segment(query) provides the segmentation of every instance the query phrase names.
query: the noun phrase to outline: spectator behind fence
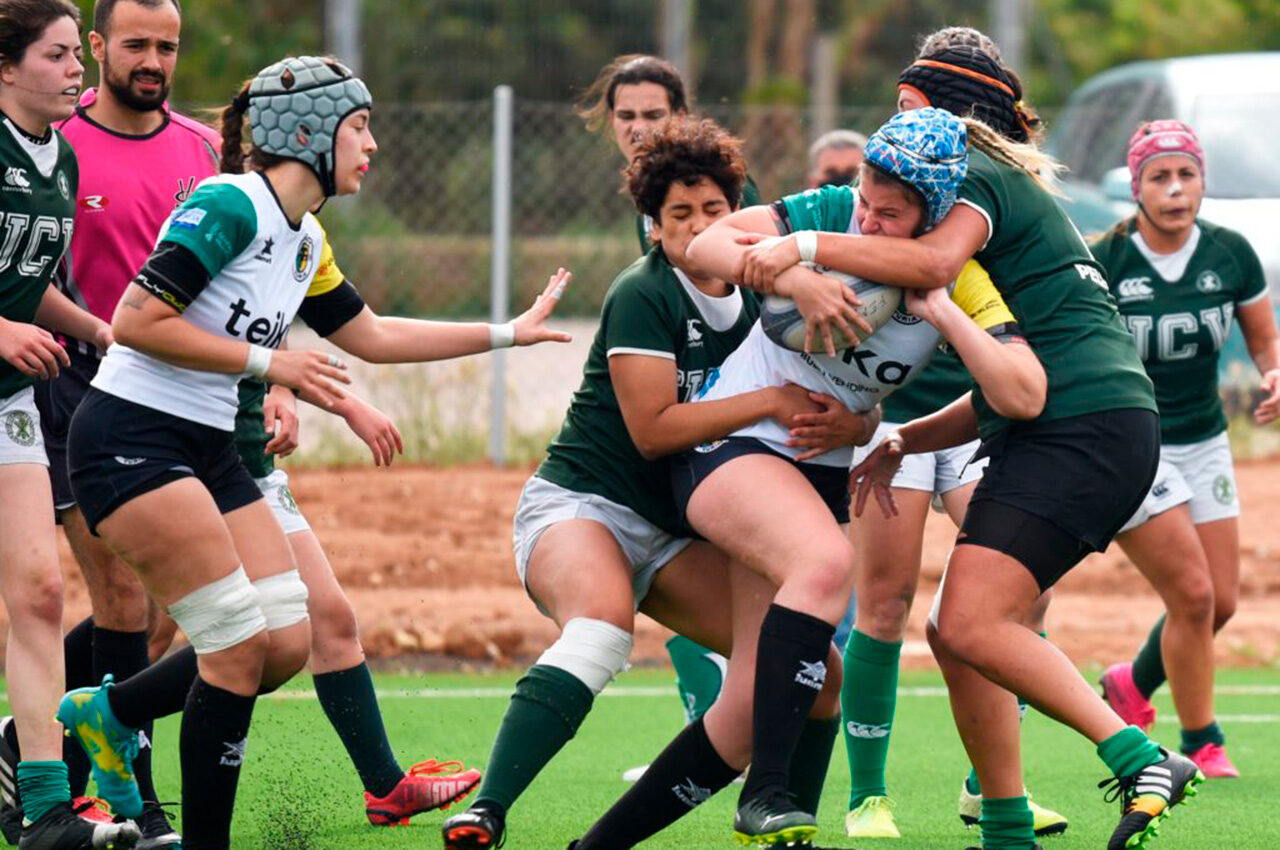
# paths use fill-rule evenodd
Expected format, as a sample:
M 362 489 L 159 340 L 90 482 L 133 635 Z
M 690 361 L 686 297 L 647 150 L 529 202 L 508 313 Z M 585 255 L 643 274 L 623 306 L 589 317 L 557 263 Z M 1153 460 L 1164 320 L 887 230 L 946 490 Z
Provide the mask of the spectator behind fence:
M 818 188 L 824 185 L 847 185 L 852 183 L 863 160 L 867 138 L 860 133 L 845 129 L 836 129 L 823 134 L 810 145 L 808 157 L 808 178 L 809 188 Z

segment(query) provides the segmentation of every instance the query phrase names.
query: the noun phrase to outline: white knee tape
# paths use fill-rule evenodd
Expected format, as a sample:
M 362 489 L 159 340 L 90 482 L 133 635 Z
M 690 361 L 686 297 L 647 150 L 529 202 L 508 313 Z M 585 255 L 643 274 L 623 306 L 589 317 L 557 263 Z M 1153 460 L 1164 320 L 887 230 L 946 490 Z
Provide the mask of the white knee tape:
M 197 654 L 213 653 L 241 644 L 268 627 L 260 604 L 258 592 L 249 581 L 244 569 L 240 567 L 228 576 L 197 589 L 168 607 L 168 612 L 183 631 Z
M 308 589 L 301 579 L 297 569 L 259 579 L 252 584 L 259 594 L 260 604 L 266 620 L 268 630 L 275 630 L 291 626 L 304 621 L 308 618 L 307 602 L 308 598 Z
M 622 629 L 604 621 L 586 618 L 575 618 L 567 621 L 559 639 L 541 655 L 537 663 L 562 669 L 579 679 L 597 696 L 618 673 L 625 669 L 634 640 L 633 635 Z

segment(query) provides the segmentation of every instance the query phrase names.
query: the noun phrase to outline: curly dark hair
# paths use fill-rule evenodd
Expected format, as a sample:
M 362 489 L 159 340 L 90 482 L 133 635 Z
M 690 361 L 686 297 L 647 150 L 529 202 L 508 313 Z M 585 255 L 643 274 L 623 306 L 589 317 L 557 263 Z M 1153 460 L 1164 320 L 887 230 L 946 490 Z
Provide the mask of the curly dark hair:
M 711 120 L 676 117 L 643 140 L 636 158 L 623 172 L 624 184 L 639 211 L 658 221 L 660 211 L 671 185 L 678 181 L 687 186 L 695 185 L 704 177 L 712 180 L 721 188 L 731 208 L 735 209 L 739 206 L 746 177 L 746 165 L 741 148 L 743 143 Z

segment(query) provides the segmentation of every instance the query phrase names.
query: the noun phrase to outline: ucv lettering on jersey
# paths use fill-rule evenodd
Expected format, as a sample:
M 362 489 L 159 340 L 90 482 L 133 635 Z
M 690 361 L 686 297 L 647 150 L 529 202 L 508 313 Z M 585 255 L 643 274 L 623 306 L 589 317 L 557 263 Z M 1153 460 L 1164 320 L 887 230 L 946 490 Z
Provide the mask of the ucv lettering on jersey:
M 17 271 L 24 277 L 36 278 L 41 277 L 64 252 L 71 239 L 74 222 L 71 218 L 58 218 L 51 216 L 37 216 L 33 222 L 29 215 L 17 213 L 0 214 L 3 230 L 0 239 L 0 273 L 7 271 L 17 258 Z
M 253 317 L 243 297 L 228 305 L 232 312 L 225 326 L 227 333 L 237 337 L 243 336 L 249 343 L 261 345 L 274 349 L 279 347 L 287 332 L 289 326 L 284 320 L 284 314 L 278 310 L 275 314 L 274 322 L 263 317 Z M 241 319 L 251 318 L 242 334 L 240 327 Z
M 1139 355 L 1144 362 L 1152 359 L 1154 346 L 1154 360 L 1169 361 L 1192 359 L 1199 353 L 1202 342 L 1210 345 L 1212 351 L 1219 351 L 1225 342 L 1233 321 L 1235 304 L 1228 301 L 1218 306 L 1201 309 L 1197 314 L 1188 311 L 1165 314 L 1157 317 L 1150 315 L 1127 315 L 1123 317 L 1127 327 L 1134 338 Z

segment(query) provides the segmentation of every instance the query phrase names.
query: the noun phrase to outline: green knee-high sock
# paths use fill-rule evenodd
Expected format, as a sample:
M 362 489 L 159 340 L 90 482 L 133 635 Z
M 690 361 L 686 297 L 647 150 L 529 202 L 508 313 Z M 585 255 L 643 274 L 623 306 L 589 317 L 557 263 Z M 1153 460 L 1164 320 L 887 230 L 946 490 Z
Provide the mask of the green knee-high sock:
M 850 810 L 854 809 L 868 797 L 887 795 L 885 769 L 891 730 L 896 706 L 896 693 L 901 642 L 887 643 L 868 636 L 855 628 L 844 651 L 844 675 L 841 693 L 844 738 L 851 775 Z
M 504 815 L 541 770 L 574 735 L 592 706 L 594 695 L 581 680 L 564 670 L 546 665 L 535 665 L 518 681 L 491 752 L 481 789 L 474 804 L 497 809 Z
M 1167 679 L 1162 657 L 1161 639 L 1166 617 L 1162 616 L 1156 623 L 1145 642 L 1134 659 L 1132 666 L 1132 675 L 1135 686 L 1148 699 Z
M 380 798 L 390 794 L 404 776 L 389 742 L 367 662 L 345 670 L 316 674 L 313 679 L 317 697 L 328 719 L 340 738 L 367 791 Z
M 691 723 L 703 716 L 719 696 L 723 682 L 725 659 L 718 654 L 681 635 L 676 635 L 667 642 L 666 646 L 677 677 L 677 688 L 683 704 L 687 721 Z
M 1162 757 L 1158 745 L 1150 739 L 1137 726 L 1129 726 L 1101 742 L 1097 747 L 1097 753 L 1115 777 L 1128 777 L 1147 767 L 1160 761 Z
M 825 719 L 809 719 L 805 724 L 793 755 L 790 770 L 790 789 L 801 809 L 816 817 L 826 777 L 831 761 L 835 740 L 841 725 L 840 717 Z
M 966 790 L 971 794 L 976 796 L 981 794 L 980 782 L 975 769 L 971 767 L 970 773 L 966 779 L 965 784 Z M 1020 722 L 1024 721 L 1029 707 L 1028 702 L 1022 697 L 1018 695 L 1017 702 Z M 1041 638 L 1047 639 L 1047 632 L 1039 632 Z
M 980 821 L 982 840 L 984 850 L 1032 850 L 1035 846 L 1034 819 L 1025 796 L 1011 798 L 983 799 Z
M 55 806 L 70 801 L 69 791 L 68 768 L 62 761 L 20 761 L 17 767 L 17 783 L 22 803 L 24 819 L 31 824 L 38 821 Z

